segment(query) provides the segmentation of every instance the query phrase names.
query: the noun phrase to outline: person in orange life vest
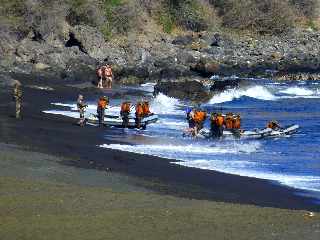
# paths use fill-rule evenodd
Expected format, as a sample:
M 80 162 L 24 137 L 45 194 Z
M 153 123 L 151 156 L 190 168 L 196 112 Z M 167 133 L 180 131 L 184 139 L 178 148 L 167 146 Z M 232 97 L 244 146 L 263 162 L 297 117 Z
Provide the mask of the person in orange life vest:
M 127 101 L 128 102 L 123 102 L 121 106 L 121 109 L 120 114 L 122 118 L 123 122 L 122 124 L 124 128 L 127 128 L 129 124 L 129 116 L 131 107 L 131 103 Z
M 112 88 L 113 74 L 111 66 L 108 63 L 105 67 L 104 71 L 104 75 L 106 80 L 106 87 L 110 89 Z
M 150 102 L 144 101 L 142 104 L 143 109 L 143 113 L 144 117 L 145 117 L 151 114 L 149 103 Z
M 106 109 L 109 102 L 108 98 L 105 96 L 101 97 L 100 97 L 98 101 L 97 112 L 98 116 L 99 126 L 102 126 L 103 124 L 105 113 L 105 109 Z
M 273 130 L 277 130 L 281 128 L 277 121 L 275 120 L 273 120 L 269 122 L 267 126 L 269 128 Z
M 233 113 L 228 113 L 226 114 L 225 123 L 225 127 L 228 131 L 229 130 L 233 129 Z
M 204 121 L 206 120 L 207 114 L 205 111 L 200 110 L 196 110 L 194 113 L 193 117 L 194 123 L 195 121 L 194 135 L 197 135 L 199 131 L 203 128 Z
M 141 121 L 143 117 L 143 106 L 141 105 L 144 105 L 140 102 L 139 101 L 136 105 L 135 120 L 136 126 L 137 128 L 141 128 Z
M 213 116 L 211 118 L 211 133 L 212 137 L 222 137 L 223 135 L 224 124 L 225 120 L 221 113 L 217 113 L 219 114 L 213 114 Z
M 240 115 L 235 115 L 234 117 L 233 115 L 232 124 L 232 129 L 231 131 L 235 137 L 240 138 L 241 134 L 241 119 Z

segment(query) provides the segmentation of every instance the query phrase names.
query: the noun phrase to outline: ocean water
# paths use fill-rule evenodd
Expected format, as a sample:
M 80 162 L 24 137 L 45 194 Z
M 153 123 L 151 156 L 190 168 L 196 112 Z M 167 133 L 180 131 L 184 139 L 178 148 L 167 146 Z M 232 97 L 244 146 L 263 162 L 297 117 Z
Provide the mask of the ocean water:
M 212 170 L 239 175 L 271 180 L 297 189 L 297 193 L 301 190 L 307 190 L 311 195 L 320 199 L 320 82 L 274 82 L 266 80 L 252 80 L 253 84 L 244 88 L 227 90 L 216 95 L 209 101 L 201 106 L 209 112 L 213 111 L 232 112 L 242 114 L 242 129 L 264 128 L 268 121 L 275 119 L 283 126 L 297 123 L 301 127 L 297 133 L 290 136 L 284 137 L 255 140 L 239 140 L 227 139 L 223 140 L 195 139 L 183 136 L 183 131 L 187 126 L 185 119 L 185 109 L 190 104 L 161 94 L 151 99 L 151 110 L 159 115 L 159 122 L 150 125 L 144 130 L 105 129 L 105 139 L 119 140 L 118 144 L 107 144 L 101 143 L 100 147 L 156 156 L 171 159 L 182 160 L 177 163 L 188 167 Z M 74 112 L 75 104 L 64 103 L 66 104 L 55 104 L 70 107 L 69 111 L 50 110 L 46 113 L 67 115 L 73 117 L 78 117 L 78 113 Z M 110 112 L 115 114 L 119 112 L 120 99 L 113 99 L 111 103 Z M 153 86 L 149 84 L 136 89 L 145 89 L 149 96 Z M 96 108 L 93 103 L 88 109 L 87 114 L 94 113 Z

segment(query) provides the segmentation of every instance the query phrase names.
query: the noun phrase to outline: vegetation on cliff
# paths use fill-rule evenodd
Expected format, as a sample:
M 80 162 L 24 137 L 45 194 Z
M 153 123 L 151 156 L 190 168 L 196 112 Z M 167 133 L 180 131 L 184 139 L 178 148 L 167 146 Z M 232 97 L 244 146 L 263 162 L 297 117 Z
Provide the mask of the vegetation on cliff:
M 81 0 L 69 0 L 65 1 L 59 0 L 0 0 L 0 9 L 1 29 L 10 29 L 18 30 L 20 35 L 27 34 L 29 29 L 37 29 L 43 32 L 59 31 L 59 23 L 65 21 L 72 26 L 77 25 L 86 25 L 99 28 L 107 40 L 113 35 L 126 34 L 131 31 L 142 30 L 146 21 L 154 21 L 165 33 L 171 33 L 177 30 L 184 30 L 199 31 L 216 29 L 220 28 L 234 30 L 242 30 L 263 34 L 279 34 L 300 26 L 316 28 L 319 0 L 195 0 Z

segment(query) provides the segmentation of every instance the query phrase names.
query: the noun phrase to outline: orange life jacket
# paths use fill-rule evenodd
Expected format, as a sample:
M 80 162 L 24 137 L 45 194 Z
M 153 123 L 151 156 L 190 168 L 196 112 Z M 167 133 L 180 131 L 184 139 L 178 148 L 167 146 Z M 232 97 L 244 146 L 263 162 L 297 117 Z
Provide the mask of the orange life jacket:
M 275 129 L 278 127 L 279 127 L 278 124 L 273 121 L 270 121 L 267 126 L 268 128 Z
M 144 111 L 143 113 L 143 107 L 141 103 L 138 103 L 136 106 L 136 115 L 139 116 L 143 116 Z
M 105 99 L 100 99 L 98 102 L 98 107 L 102 109 L 105 109 L 107 107 L 108 103 Z
M 148 102 L 144 102 L 142 105 L 143 109 L 143 114 L 146 115 L 150 114 L 151 112 L 150 113 L 149 103 Z
M 233 118 L 231 116 L 227 116 L 229 117 L 226 117 L 225 124 L 226 129 L 232 129 L 233 127 Z
M 241 127 L 241 118 L 239 117 L 237 117 L 233 119 L 233 128 L 236 129 L 240 129 Z
M 130 112 L 130 108 L 131 106 L 130 102 L 124 102 L 123 104 L 122 102 L 121 108 L 121 112 Z
M 215 122 L 216 120 L 216 125 L 220 127 L 223 126 L 224 122 L 224 117 L 222 116 L 217 116 Z
M 196 123 L 200 123 L 204 121 L 206 119 L 207 115 L 208 114 L 204 111 L 196 111 L 194 114 L 193 119 Z

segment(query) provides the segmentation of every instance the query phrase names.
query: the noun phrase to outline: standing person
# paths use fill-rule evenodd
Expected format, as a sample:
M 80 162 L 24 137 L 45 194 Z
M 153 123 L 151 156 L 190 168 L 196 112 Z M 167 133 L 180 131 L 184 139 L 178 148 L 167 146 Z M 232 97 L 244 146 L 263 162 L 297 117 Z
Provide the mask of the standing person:
M 201 129 L 202 129 L 207 116 L 207 113 L 205 111 L 201 110 L 196 110 L 194 113 L 193 119 L 195 123 L 195 127 L 194 130 L 195 130 L 194 134 L 197 135 Z
M 217 137 L 221 137 L 223 136 L 223 132 L 224 128 L 225 120 L 224 116 L 220 113 L 218 113 L 216 117 L 216 124 L 218 128 Z
M 84 126 L 85 124 L 85 116 L 84 118 L 85 108 L 88 106 L 85 103 L 83 95 L 80 94 L 78 97 L 77 104 L 77 108 L 79 112 L 80 116 L 79 122 L 77 123 L 81 126 Z
M 232 132 L 233 134 L 236 138 L 240 138 L 241 136 L 241 117 L 238 113 L 238 115 L 233 116 Z
M 106 87 L 110 89 L 112 88 L 113 74 L 111 66 L 108 63 L 105 67 L 104 71 L 104 75 L 106 80 Z
M 217 113 L 212 113 L 210 119 L 210 128 L 211 136 L 212 138 L 216 138 L 220 137 L 220 132 L 218 123 L 217 118 L 218 117 Z
M 141 123 L 143 116 L 143 107 L 141 102 L 138 102 L 136 105 L 135 119 L 136 127 L 136 128 L 140 129 L 138 128 L 141 128 Z
M 146 117 L 150 115 L 151 114 L 149 102 L 148 101 L 144 101 L 142 104 L 143 110 L 143 116 Z
M 121 106 L 121 109 L 120 114 L 122 118 L 123 122 L 122 124 L 124 128 L 127 128 L 129 124 L 129 117 L 131 105 L 131 103 L 127 101 L 128 102 L 123 102 Z
M 98 81 L 97 88 L 103 88 L 104 74 L 104 69 L 105 67 L 103 66 L 101 67 L 100 67 L 96 70 L 97 78 L 98 76 Z
M 106 109 L 109 102 L 108 98 L 105 96 L 101 97 L 100 97 L 97 106 L 98 104 L 97 108 L 97 112 L 98 116 L 99 126 L 103 126 L 104 119 L 105 113 L 105 109 Z
M 21 84 L 20 82 L 16 80 L 14 84 L 13 95 L 13 97 L 15 101 L 16 105 L 16 113 L 15 115 L 16 119 L 21 119 L 21 111 L 22 95 Z

